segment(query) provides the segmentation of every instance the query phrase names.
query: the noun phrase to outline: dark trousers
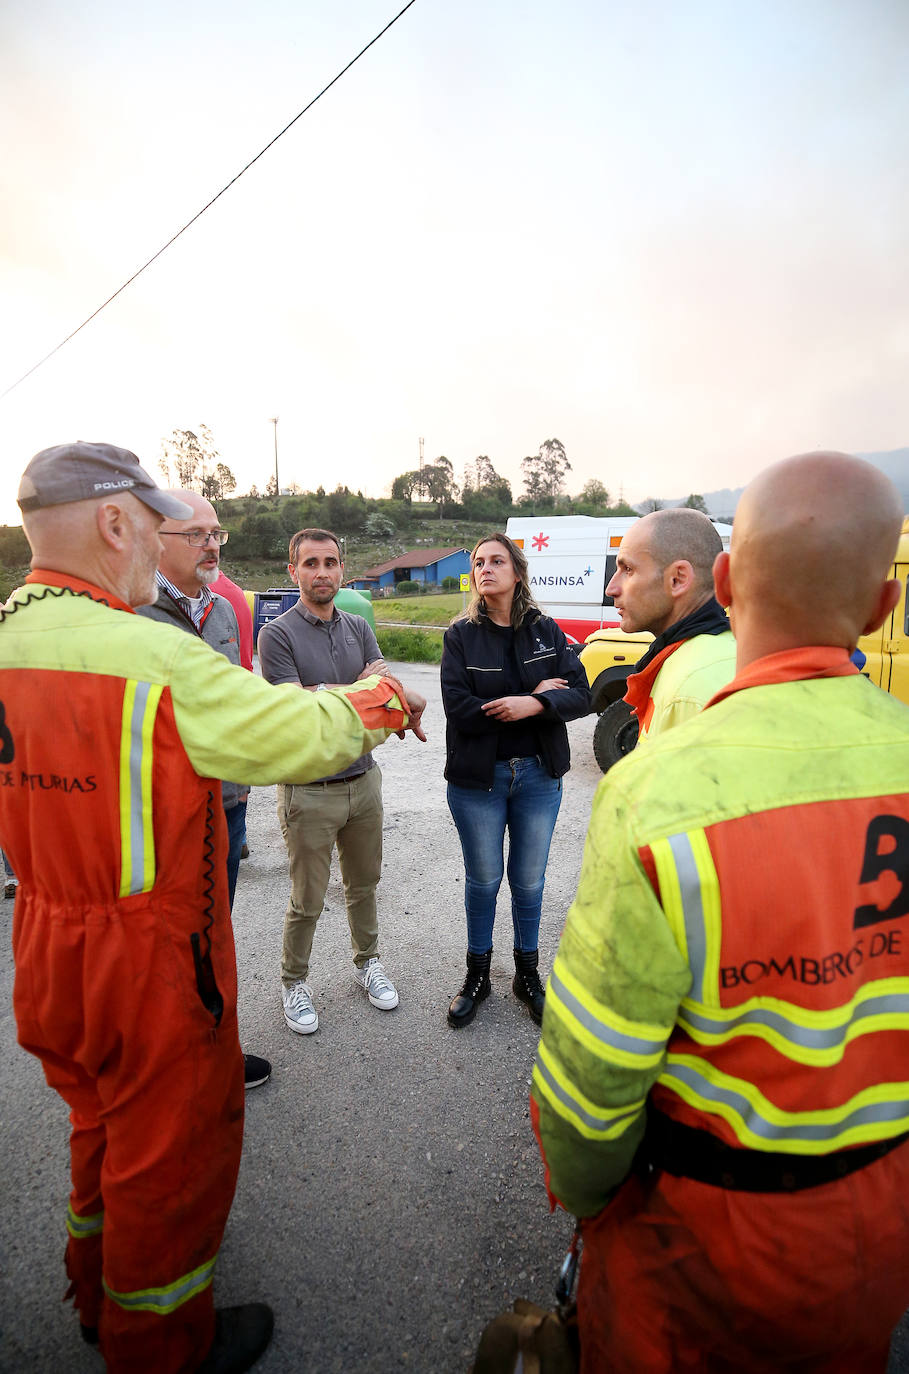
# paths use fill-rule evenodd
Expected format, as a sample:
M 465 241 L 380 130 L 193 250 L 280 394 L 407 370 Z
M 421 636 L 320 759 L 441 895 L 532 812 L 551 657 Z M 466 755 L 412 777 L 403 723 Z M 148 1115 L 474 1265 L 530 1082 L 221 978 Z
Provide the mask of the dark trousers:
M 236 887 L 241 853 L 246 831 L 246 823 L 247 801 L 242 801 L 225 811 L 229 846 L 227 860 L 228 887 L 230 905 L 232 909 Z

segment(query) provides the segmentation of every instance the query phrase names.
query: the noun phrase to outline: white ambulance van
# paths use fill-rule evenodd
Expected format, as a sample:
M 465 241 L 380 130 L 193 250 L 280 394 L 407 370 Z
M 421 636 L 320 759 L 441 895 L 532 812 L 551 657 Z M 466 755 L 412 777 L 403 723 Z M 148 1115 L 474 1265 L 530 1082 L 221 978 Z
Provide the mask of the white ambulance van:
M 540 607 L 559 624 L 570 643 L 583 644 L 589 634 L 604 627 L 619 627 L 619 620 L 604 590 L 616 570 L 616 554 L 623 535 L 637 517 L 602 518 L 579 516 L 510 517 L 505 531 L 523 551 L 528 560 L 532 593 Z

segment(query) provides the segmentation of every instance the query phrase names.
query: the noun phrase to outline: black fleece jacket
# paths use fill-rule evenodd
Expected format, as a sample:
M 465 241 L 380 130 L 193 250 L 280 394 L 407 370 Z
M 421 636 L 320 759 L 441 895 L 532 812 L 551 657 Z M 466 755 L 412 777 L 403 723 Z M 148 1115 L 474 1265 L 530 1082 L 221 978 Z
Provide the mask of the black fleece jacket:
M 441 671 L 441 691 L 447 720 L 445 777 L 455 785 L 490 790 L 493 784 L 499 733 L 517 728 L 535 733 L 541 762 L 552 777 L 561 777 L 570 767 L 569 745 L 564 722 L 586 715 L 592 709 L 585 671 L 554 620 L 533 609 L 515 633 L 514 644 L 523 690 L 543 703 L 544 712 L 512 725 L 486 716 L 481 709 L 484 702 L 509 694 L 504 685 L 505 659 L 509 639 L 483 616 L 478 623 L 459 619 L 445 632 Z M 536 693 L 534 689 L 542 680 L 559 677 L 567 679 L 568 687 Z

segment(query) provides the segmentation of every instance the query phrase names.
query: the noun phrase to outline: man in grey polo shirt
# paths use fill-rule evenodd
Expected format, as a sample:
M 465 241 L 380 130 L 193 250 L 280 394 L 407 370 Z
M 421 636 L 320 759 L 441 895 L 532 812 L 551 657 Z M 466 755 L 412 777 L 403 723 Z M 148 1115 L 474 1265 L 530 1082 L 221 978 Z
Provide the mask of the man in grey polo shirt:
M 278 815 L 289 858 L 291 893 L 284 924 L 282 963 L 282 1000 L 288 1028 L 303 1035 L 317 1031 L 318 1021 L 308 976 L 313 939 L 328 885 L 333 848 L 337 844 L 356 972 L 372 1005 L 386 1011 L 398 1006 L 398 995 L 378 956 L 378 928 L 375 891 L 381 874 L 383 816 L 380 771 L 368 752 L 339 774 L 305 785 L 278 784 Z M 258 651 L 263 677 L 273 684 L 291 683 L 312 691 L 348 684 L 385 669 L 373 630 L 364 619 L 335 607 L 344 567 L 337 537 L 322 529 L 303 529 L 290 538 L 288 570 L 301 595 L 291 609 L 259 630 Z

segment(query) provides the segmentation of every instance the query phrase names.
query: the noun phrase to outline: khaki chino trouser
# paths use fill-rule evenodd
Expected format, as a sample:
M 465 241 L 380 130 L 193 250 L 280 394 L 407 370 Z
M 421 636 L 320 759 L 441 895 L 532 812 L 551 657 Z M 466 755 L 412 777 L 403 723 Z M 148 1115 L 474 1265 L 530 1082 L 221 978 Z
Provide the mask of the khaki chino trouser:
M 346 781 L 298 785 L 280 784 L 277 789 L 277 812 L 288 855 L 292 891 L 283 926 L 282 980 L 285 985 L 307 978 L 315 928 L 324 906 L 333 848 L 337 845 L 355 965 L 359 968 L 378 951 L 378 930 L 375 890 L 381 874 L 383 814 L 380 767 L 374 766 L 362 774 Z

